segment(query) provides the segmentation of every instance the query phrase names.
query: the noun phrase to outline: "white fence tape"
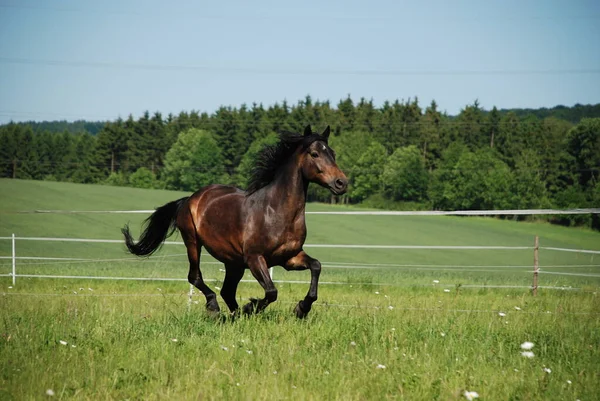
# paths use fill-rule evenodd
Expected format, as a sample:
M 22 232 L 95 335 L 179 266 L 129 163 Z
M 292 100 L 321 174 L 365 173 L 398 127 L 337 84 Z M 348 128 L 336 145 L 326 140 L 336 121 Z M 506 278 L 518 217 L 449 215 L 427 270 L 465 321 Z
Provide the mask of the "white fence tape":
M 354 244 L 304 244 L 304 247 L 311 248 L 337 248 L 376 249 L 418 249 L 441 250 L 522 250 L 534 249 L 530 246 L 454 246 L 450 245 L 446 246 L 430 245 L 386 245 Z M 98 239 L 68 238 L 36 237 L 15 237 L 15 240 L 44 241 L 76 242 L 89 243 L 111 243 L 124 244 L 124 240 Z M 164 245 L 183 245 L 183 242 L 177 241 L 165 241 Z M 0 237 L 0 240 L 5 240 L 12 239 L 12 237 Z
M 591 250 L 571 249 L 566 248 L 546 247 L 540 247 L 540 249 L 551 250 L 555 251 L 568 252 L 582 253 L 591 254 L 600 254 L 600 251 Z
M 482 216 L 505 215 L 552 215 L 575 214 L 600 214 L 600 208 L 579 208 L 575 209 L 531 209 L 509 210 L 469 210 L 447 211 L 343 211 L 307 211 L 306 214 L 325 215 L 370 215 L 393 216 L 438 216 L 443 215 L 466 216 Z M 83 214 L 87 213 L 94 214 L 151 214 L 156 210 L 109 210 L 105 211 L 93 210 L 34 210 L 32 211 L 22 211 L 18 213 L 43 213 L 66 214 Z

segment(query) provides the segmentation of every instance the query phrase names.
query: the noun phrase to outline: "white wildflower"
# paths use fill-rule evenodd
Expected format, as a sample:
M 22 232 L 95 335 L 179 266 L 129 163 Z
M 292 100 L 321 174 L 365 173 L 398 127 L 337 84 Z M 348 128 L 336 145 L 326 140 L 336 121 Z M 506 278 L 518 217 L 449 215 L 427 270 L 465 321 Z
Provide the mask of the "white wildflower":
M 572 384 L 572 381 L 571 380 L 567 380 L 567 384 Z
M 464 394 L 465 398 L 470 401 L 475 400 L 473 399 L 479 398 L 479 394 L 477 392 L 473 391 L 465 391 Z
M 350 344 L 352 346 L 356 346 L 356 342 L 355 341 L 351 341 Z
M 534 343 L 526 341 L 520 345 L 521 349 L 526 350 L 530 350 L 534 347 Z
M 375 294 L 379 295 L 381 293 L 379 291 L 375 291 Z
M 171 338 L 171 341 L 174 342 L 178 342 L 178 339 L 176 338 Z
M 520 307 L 516 306 L 513 308 L 518 311 L 522 310 L 521 309 Z
M 393 310 L 395 308 L 391 305 L 389 305 L 388 308 L 389 310 Z
M 435 284 L 437 284 L 441 281 L 437 280 L 433 280 L 434 285 Z
M 444 289 L 445 294 L 446 293 L 450 293 L 450 289 Z
M 62 340 L 61 340 L 58 342 L 62 345 L 66 346 L 68 343 L 66 341 Z
M 375 367 L 378 369 L 386 369 L 386 366 L 381 364 L 379 364 Z
M 525 351 L 520 354 L 524 357 L 531 358 L 535 357 L 534 356 L 534 353 L 530 351 Z
M 329 371 L 325 371 L 324 373 L 325 375 L 329 375 L 331 373 Z
M 13 286 L 8 286 L 8 289 L 13 289 Z
M 442 337 L 445 337 L 446 335 L 446 333 L 442 332 L 440 333 Z
M 551 373 L 551 369 L 544 367 L 544 369 L 543 370 L 547 373 Z
M 273 374 L 277 375 L 275 374 L 279 373 L 277 371 L 273 371 Z
M 46 395 L 50 396 L 51 397 L 55 395 L 55 392 L 51 389 L 47 389 L 46 391 Z
M 397 328 L 393 327 L 392 326 L 391 331 L 396 331 L 396 329 Z
M 505 317 L 506 315 L 506 313 L 502 312 L 500 312 L 497 314 L 501 317 Z
M 247 350 L 245 351 L 249 354 L 253 354 L 253 351 L 251 350 Z
M 77 348 L 75 347 L 77 346 L 72 344 L 71 347 L 73 348 Z
M 228 351 L 228 347 L 221 345 L 220 348 L 225 351 Z

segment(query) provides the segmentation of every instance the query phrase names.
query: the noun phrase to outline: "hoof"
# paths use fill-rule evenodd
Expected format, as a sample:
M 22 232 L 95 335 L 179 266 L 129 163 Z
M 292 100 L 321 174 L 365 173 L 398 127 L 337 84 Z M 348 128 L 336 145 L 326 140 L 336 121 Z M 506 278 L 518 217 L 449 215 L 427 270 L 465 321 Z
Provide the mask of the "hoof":
M 206 303 L 206 310 L 210 313 L 218 313 L 220 312 L 220 308 L 218 302 L 215 300 L 217 299 L 212 299 Z
M 248 315 L 253 314 L 257 312 L 257 309 L 258 299 L 254 298 L 251 298 L 250 302 L 245 305 L 244 306 L 242 310 L 244 314 Z
M 310 311 L 310 307 L 307 311 L 303 310 L 302 305 L 302 301 L 300 301 L 296 306 L 294 310 L 295 313 L 297 318 L 302 319 L 306 318 L 306 317 Z

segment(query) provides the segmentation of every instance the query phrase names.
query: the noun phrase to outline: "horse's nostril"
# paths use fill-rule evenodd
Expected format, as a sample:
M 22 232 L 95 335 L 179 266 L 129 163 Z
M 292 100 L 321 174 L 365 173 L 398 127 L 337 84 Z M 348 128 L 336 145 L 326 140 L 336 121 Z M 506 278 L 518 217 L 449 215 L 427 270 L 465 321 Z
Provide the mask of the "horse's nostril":
M 341 179 L 336 179 L 335 184 L 336 188 L 338 188 L 339 189 L 344 187 L 345 186 L 345 182 Z

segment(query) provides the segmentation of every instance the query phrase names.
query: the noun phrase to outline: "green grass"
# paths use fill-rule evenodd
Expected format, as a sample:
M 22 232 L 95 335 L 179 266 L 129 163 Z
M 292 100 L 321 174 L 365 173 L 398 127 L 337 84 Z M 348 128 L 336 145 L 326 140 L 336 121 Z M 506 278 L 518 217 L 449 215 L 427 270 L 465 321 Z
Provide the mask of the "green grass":
M 540 285 L 574 287 L 579 291 L 543 289 L 534 298 L 526 288 L 485 288 L 481 285 L 531 285 L 532 251 L 400 250 L 305 248 L 325 263 L 321 281 L 347 284 L 321 284 L 317 303 L 308 319 L 298 322 L 291 310 L 307 291 L 307 284 L 278 283 L 279 299 L 261 315 L 229 321 L 209 317 L 204 310 L 204 299 L 196 293 L 189 306 L 187 282 L 19 278 L 12 289 L 10 277 L 0 277 L 0 400 L 44 399 L 47 388 L 53 390 L 55 399 L 233 399 L 356 400 L 373 399 L 442 400 L 463 399 L 464 390 L 477 391 L 483 400 L 596 399 L 600 391 L 600 303 L 598 296 L 600 268 L 586 265 L 598 264 L 598 256 L 540 250 L 542 271 L 588 275 L 540 274 Z M 309 244 L 472 245 L 532 246 L 536 234 L 542 246 L 600 250 L 600 234 L 587 230 L 485 218 L 403 216 L 393 217 L 308 215 Z M 128 220 L 136 234 L 145 215 L 16 213 L 42 209 L 85 210 L 151 209 L 186 194 L 170 192 L 31 181 L 0 180 L 0 235 L 120 239 L 120 229 Z M 165 246 L 158 256 L 147 259 L 86 262 L 18 260 L 17 273 L 39 274 L 186 278 L 187 271 L 183 245 Z M 17 240 L 17 255 L 27 256 L 114 259 L 129 258 L 121 244 L 45 242 Z M 210 256 L 204 255 L 202 270 L 213 286 L 220 286 L 223 274 Z M 250 277 L 237 291 L 240 302 L 261 294 L 261 288 Z M 275 279 L 308 281 L 308 272 L 286 272 L 276 267 Z M 535 343 L 533 359 L 522 358 L 519 345 L 526 340 Z M 0 256 L 10 255 L 10 241 L 0 241 Z M 340 210 L 328 205 L 308 205 L 308 210 Z M 8 261 L 0 259 L 0 274 L 10 272 Z M 414 265 L 410 266 L 371 266 L 375 264 Z

